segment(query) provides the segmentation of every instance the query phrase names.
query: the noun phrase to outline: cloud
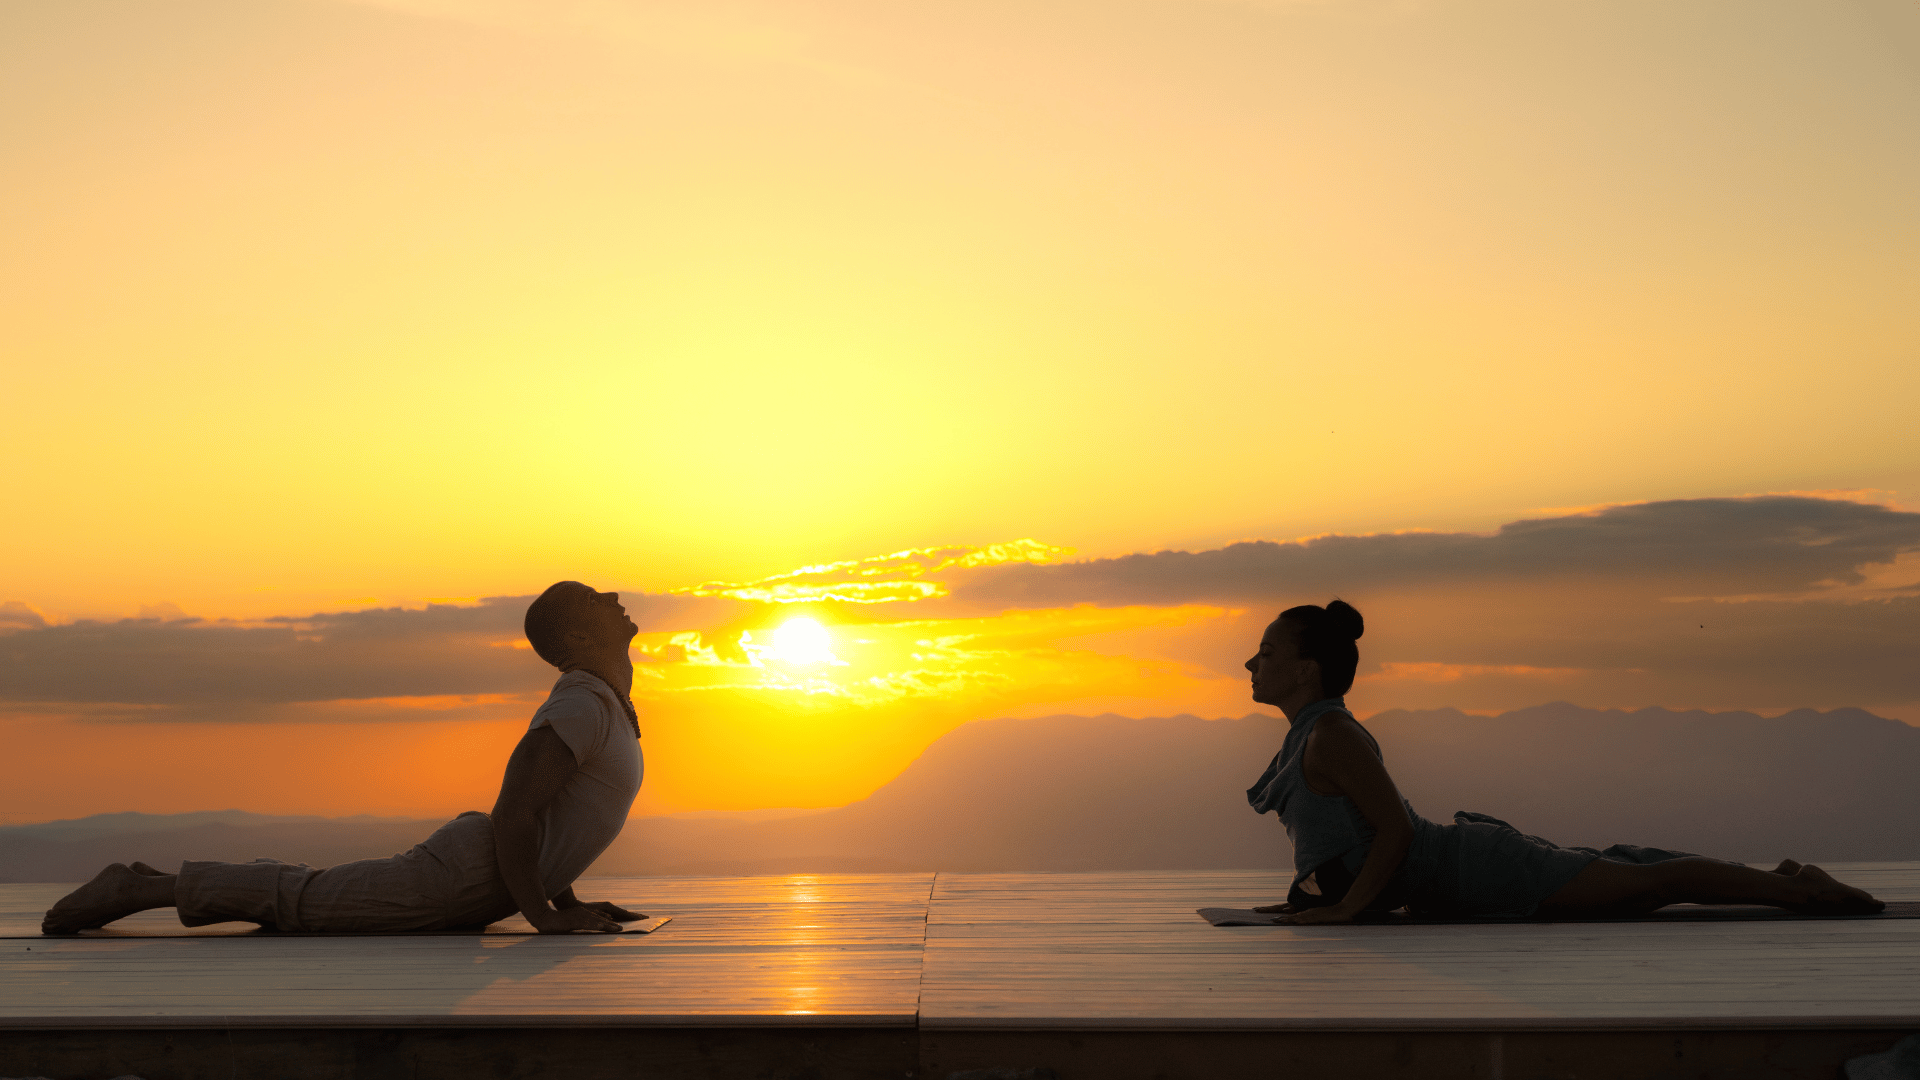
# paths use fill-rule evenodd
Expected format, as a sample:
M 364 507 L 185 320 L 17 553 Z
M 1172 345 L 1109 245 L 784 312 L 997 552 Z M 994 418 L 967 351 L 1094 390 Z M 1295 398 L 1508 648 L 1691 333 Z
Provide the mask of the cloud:
M 0 604 L 0 632 L 22 629 L 37 629 L 47 625 L 46 620 L 40 613 L 27 605 L 17 601 L 7 601 Z
M 1188 637 L 1174 655 L 1230 676 L 1265 621 L 1284 606 L 1342 595 L 1362 608 L 1369 622 L 1358 691 L 1364 706 L 1515 708 L 1553 697 L 1606 707 L 1672 706 L 1763 709 L 1856 706 L 1912 711 L 1920 702 L 1920 539 L 1920 514 L 1861 501 L 1785 495 L 1643 503 L 1513 522 L 1490 534 L 1416 532 L 1241 543 L 1210 551 L 1143 554 L 1071 563 L 988 567 L 947 575 L 950 597 L 918 606 L 977 610 L 1209 603 L 1250 609 L 1246 620 L 1221 620 Z
M 1920 702 L 1920 590 L 1909 578 L 1920 566 L 1920 515 L 1883 505 L 1798 495 L 1638 503 L 1513 522 L 1490 534 L 1418 532 L 1239 543 L 1213 551 L 1152 553 L 1063 564 L 1064 550 L 1033 541 L 922 549 L 810 566 L 750 583 L 712 582 L 665 594 L 628 594 L 627 604 L 639 625 L 640 694 L 786 693 L 865 706 L 967 684 L 980 707 L 1015 713 L 1056 684 L 1094 695 L 1095 656 L 1144 665 L 1163 708 L 1240 708 L 1241 661 L 1270 613 L 1287 603 L 1345 595 L 1369 616 L 1360 681 L 1374 706 L 1510 708 L 1557 696 L 1597 706 L 1900 707 Z M 491 597 L 474 604 L 437 604 L 242 622 L 164 617 L 51 625 L 21 602 L 0 605 L 0 699 L 11 711 L 118 721 L 298 721 L 480 717 L 512 714 L 551 684 L 552 671 L 525 649 L 519 625 L 528 597 Z M 854 667 L 829 673 L 761 660 L 761 631 L 800 611 L 840 628 L 833 651 Z M 953 634 L 972 644 L 939 644 Z
M 1920 514 L 1859 502 L 1792 496 L 1678 500 L 1609 507 L 1595 512 L 1511 522 L 1492 534 L 1424 532 L 1326 536 L 1292 542 L 1252 541 L 1203 552 L 1168 551 L 1062 564 L 985 567 L 952 575 L 948 584 L 954 599 L 981 606 L 1050 607 L 1081 603 L 1108 605 L 1310 600 L 1373 590 L 1442 587 L 1542 579 L 1584 582 L 1652 594 L 1700 596 L 1776 593 L 1860 582 L 1866 568 L 1920 549 Z
M 943 572 L 962 571 L 985 566 L 1050 563 L 1070 554 L 1070 550 L 1026 539 L 980 547 L 955 546 L 905 550 L 887 555 L 816 565 L 746 583 L 709 582 L 677 592 L 697 596 L 723 596 L 770 603 L 818 602 L 823 601 L 863 604 L 921 600 L 947 595 L 948 589 L 935 578 Z
M 1584 668 L 1547 668 L 1522 665 L 1472 665 L 1431 662 L 1400 662 L 1390 661 L 1381 664 L 1371 677 L 1378 681 L 1414 680 L 1423 682 L 1454 683 L 1464 679 L 1492 675 L 1527 677 L 1546 680 L 1564 680 L 1586 673 Z
M 0 608 L 0 656 L 0 701 L 50 703 L 116 703 L 171 707 L 149 715 L 154 719 L 221 719 L 255 715 L 224 708 L 236 704 L 268 705 L 360 699 L 431 699 L 535 692 L 549 685 L 554 672 L 524 647 L 521 622 L 531 597 L 491 597 L 471 606 L 438 605 L 274 618 L 253 622 L 147 618 L 48 625 L 22 604 Z M 628 611 L 643 630 L 721 619 L 743 606 L 737 600 L 627 594 Z M 422 707 L 399 715 L 435 716 L 438 710 Z

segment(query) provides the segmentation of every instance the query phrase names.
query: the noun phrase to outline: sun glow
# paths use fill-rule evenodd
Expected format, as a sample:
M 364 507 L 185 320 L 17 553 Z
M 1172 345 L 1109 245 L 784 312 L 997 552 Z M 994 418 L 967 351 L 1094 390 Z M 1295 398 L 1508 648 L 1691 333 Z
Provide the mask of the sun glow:
M 787 621 L 773 632 L 773 648 L 768 652 L 772 658 L 795 664 L 832 663 L 837 659 L 832 652 L 832 638 L 826 627 L 812 618 L 798 617 Z

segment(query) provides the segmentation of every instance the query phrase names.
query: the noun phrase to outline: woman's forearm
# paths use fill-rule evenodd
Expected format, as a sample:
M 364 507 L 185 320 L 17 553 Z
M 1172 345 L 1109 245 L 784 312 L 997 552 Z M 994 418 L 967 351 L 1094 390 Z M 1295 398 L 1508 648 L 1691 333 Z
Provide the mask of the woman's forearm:
M 493 819 L 493 831 L 497 866 L 501 877 L 520 912 L 538 928 L 541 916 L 552 912 L 539 876 L 538 863 L 538 823 L 531 815 L 497 814 Z
M 1344 897 L 1334 906 L 1347 916 L 1357 915 L 1379 896 L 1404 861 L 1411 847 L 1413 835 L 1411 830 L 1393 829 L 1376 833 L 1362 868 Z

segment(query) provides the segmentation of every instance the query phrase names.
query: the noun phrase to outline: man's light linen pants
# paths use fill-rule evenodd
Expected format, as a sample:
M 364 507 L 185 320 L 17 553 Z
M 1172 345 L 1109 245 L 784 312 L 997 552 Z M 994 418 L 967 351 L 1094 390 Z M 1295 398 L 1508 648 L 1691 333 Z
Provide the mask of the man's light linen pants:
M 357 861 L 322 869 L 263 858 L 249 863 L 184 861 L 175 882 L 176 905 L 181 923 L 190 926 L 241 920 L 293 932 L 387 932 L 485 925 L 511 915 L 517 908 L 497 872 L 490 816 L 469 810 L 437 829 L 423 844 L 388 858 Z

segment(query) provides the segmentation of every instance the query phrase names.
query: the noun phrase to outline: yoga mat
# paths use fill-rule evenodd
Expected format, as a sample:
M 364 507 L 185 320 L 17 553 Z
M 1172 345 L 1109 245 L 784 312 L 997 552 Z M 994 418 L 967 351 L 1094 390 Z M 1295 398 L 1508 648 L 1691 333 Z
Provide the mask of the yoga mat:
M 1385 926 L 1472 924 L 1499 924 L 1532 925 L 1555 923 L 1639 924 L 1661 922 L 1782 921 L 1850 919 L 1920 919 L 1920 901 L 1891 901 L 1882 912 L 1873 914 L 1803 915 L 1763 905 L 1671 905 L 1646 915 L 1629 917 L 1599 917 L 1537 916 L 1525 918 L 1482 917 L 1419 917 L 1400 912 L 1369 916 L 1344 925 Z M 1273 926 L 1275 915 L 1239 909 L 1209 907 L 1197 909 L 1197 914 L 1214 926 Z
M 144 912 L 93 930 L 84 930 L 72 935 L 58 935 L 50 938 L 40 933 L 37 913 L 30 921 L 16 917 L 0 916 L 0 939 L 19 939 L 66 940 L 74 938 L 243 938 L 270 939 L 298 937 L 347 938 L 351 937 L 486 936 L 537 936 L 537 932 L 519 915 L 484 927 L 440 930 L 368 933 L 348 933 L 284 932 L 262 928 L 250 923 L 232 922 L 193 927 L 182 926 L 168 908 L 152 912 Z M 650 934 L 670 922 L 672 916 L 657 916 L 627 925 L 622 934 Z M 582 933 L 568 936 L 587 937 L 610 937 L 619 935 Z

